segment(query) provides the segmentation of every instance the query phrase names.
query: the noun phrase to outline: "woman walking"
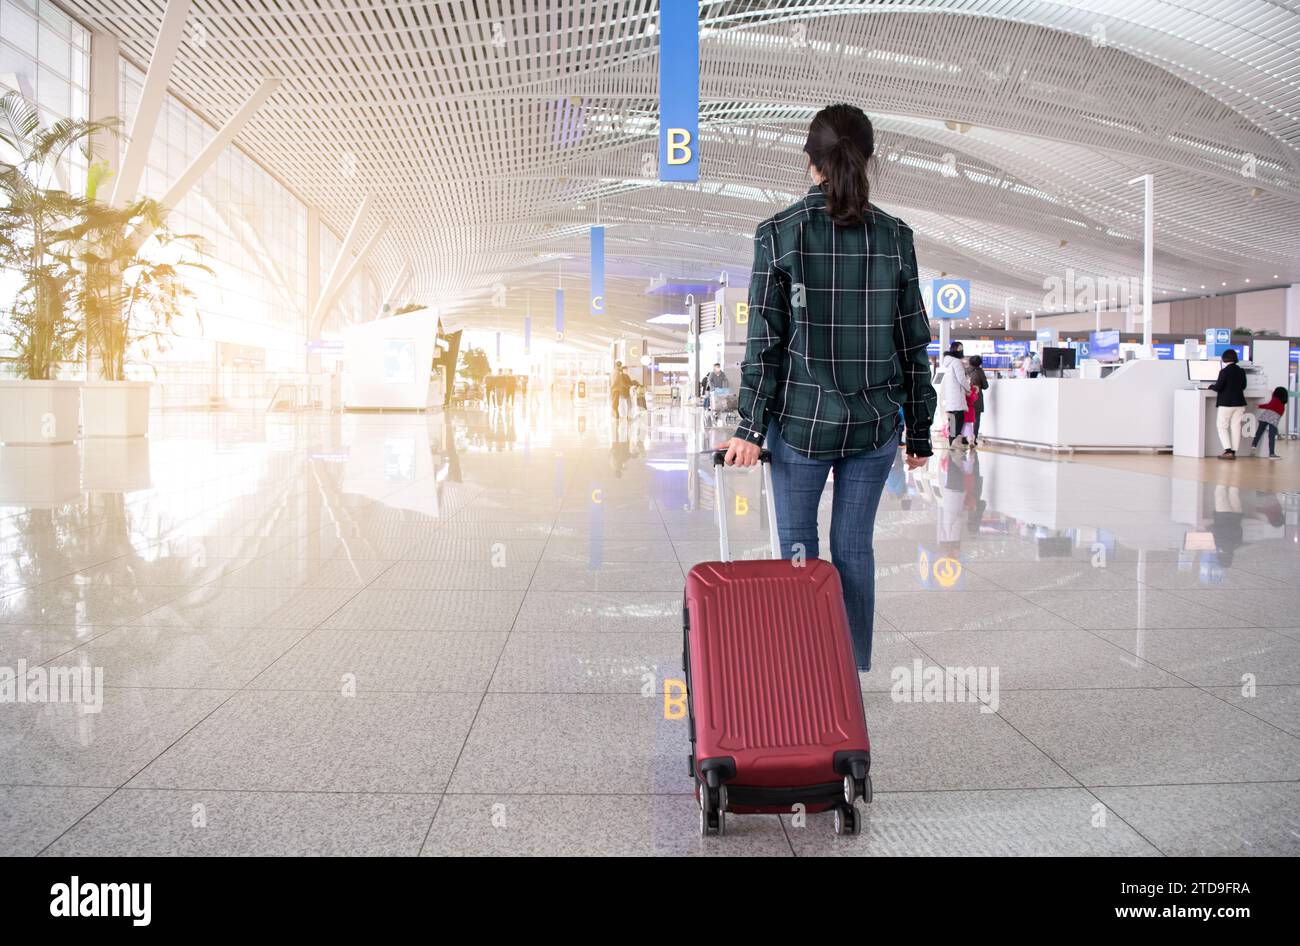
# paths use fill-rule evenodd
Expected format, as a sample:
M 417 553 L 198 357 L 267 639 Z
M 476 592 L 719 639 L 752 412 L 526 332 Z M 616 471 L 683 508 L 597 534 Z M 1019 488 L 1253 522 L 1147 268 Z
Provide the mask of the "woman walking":
M 988 389 L 989 385 L 986 373 L 982 367 L 982 357 L 978 355 L 972 355 L 969 360 L 969 370 L 968 374 L 972 391 L 973 427 L 971 438 L 972 446 L 977 446 L 981 420 L 981 416 L 984 410 L 984 391 Z
M 868 163 L 874 153 L 874 129 L 861 109 L 843 104 L 824 108 L 812 119 L 805 148 L 812 186 L 802 199 L 760 224 L 755 234 L 755 257 L 749 290 L 749 329 L 738 408 L 742 419 L 727 447 L 727 464 L 754 465 L 764 441 L 772 455 L 772 475 L 778 530 L 784 558 L 819 556 L 817 509 L 829 473 L 834 473 L 831 537 L 831 560 L 840 572 L 859 671 L 870 670 L 875 571 L 872 538 L 877 507 L 896 453 L 900 406 L 903 410 L 907 468 L 918 468 L 931 456 L 930 429 L 936 402 L 928 365 L 929 326 L 919 289 L 912 229 L 869 202 Z
M 963 347 L 961 342 L 953 341 L 942 359 L 943 377 L 941 383 L 941 393 L 943 404 L 943 409 L 947 414 L 948 446 L 952 447 L 957 437 L 961 436 L 968 404 L 967 400 L 971 387 L 963 359 Z

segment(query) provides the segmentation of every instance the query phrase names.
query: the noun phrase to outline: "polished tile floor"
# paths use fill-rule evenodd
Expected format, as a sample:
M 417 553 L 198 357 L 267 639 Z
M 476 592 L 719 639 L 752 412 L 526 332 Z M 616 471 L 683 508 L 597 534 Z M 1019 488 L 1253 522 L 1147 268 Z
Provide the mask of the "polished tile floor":
M 0 679 L 21 667 L 102 672 L 99 711 L 35 694 L 0 705 L 0 851 L 27 854 L 1300 854 L 1300 482 L 1272 492 L 1171 476 L 1158 457 L 1115 465 L 995 451 L 938 456 L 914 475 L 895 467 L 878 517 L 875 669 L 862 678 L 877 794 L 860 837 L 834 837 L 827 817 L 732 816 L 725 838 L 701 841 L 686 767 L 686 722 L 665 717 L 664 681 L 681 678 L 680 597 L 686 570 L 716 555 L 713 472 L 698 451 L 720 435 L 689 410 L 662 410 L 613 425 L 603 409 L 532 403 L 508 415 L 476 409 L 434 416 L 159 414 L 147 441 L 0 450 Z M 988 703 L 899 699 L 895 680 L 918 667 L 981 667 L 999 675 Z M 729 473 L 733 547 L 742 555 L 763 555 L 766 531 L 757 475 Z

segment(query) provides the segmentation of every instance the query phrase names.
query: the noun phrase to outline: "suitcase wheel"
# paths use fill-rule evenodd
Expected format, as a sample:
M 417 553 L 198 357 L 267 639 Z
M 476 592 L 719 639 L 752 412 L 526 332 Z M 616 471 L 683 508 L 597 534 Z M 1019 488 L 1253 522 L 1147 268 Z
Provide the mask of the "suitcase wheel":
M 860 827 L 860 820 L 858 812 L 854 805 L 836 805 L 834 812 L 834 830 L 836 835 L 855 835 L 859 833 Z
M 710 789 L 704 782 L 699 782 L 697 787 L 700 809 L 700 833 L 703 838 L 713 835 L 720 836 L 725 835 L 725 816 L 727 801 L 725 785 Z
M 871 780 L 869 775 L 856 779 L 849 775 L 845 775 L 843 781 L 843 796 L 845 804 L 852 806 L 858 798 L 868 805 L 872 800 L 872 789 Z

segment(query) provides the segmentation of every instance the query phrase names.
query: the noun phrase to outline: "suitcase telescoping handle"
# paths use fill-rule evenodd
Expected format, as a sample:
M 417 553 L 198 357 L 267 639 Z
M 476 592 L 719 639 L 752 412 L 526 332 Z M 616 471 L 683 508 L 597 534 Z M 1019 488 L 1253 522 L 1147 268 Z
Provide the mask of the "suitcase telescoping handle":
M 727 504 L 724 476 L 726 449 L 713 450 L 716 498 L 716 515 L 719 532 L 721 561 L 731 561 L 727 520 Z M 765 507 L 769 527 L 770 549 L 773 558 L 782 558 L 776 519 L 775 505 L 771 475 L 771 455 L 769 450 L 761 449 L 759 456 L 759 463 L 762 472 Z

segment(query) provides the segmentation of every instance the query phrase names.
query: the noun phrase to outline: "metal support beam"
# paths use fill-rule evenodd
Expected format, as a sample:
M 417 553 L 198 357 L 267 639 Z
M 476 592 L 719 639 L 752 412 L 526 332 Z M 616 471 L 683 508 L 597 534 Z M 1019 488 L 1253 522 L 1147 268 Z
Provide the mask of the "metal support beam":
M 93 32 L 91 36 L 90 59 L 89 117 L 91 121 L 106 121 L 118 115 L 121 111 L 119 99 L 121 54 L 118 38 L 102 32 Z M 121 162 L 121 131 L 115 127 L 112 131 L 95 133 L 91 139 L 92 160 L 103 163 L 109 175 L 93 196 L 102 201 L 112 187 L 112 178 L 117 172 Z M 96 345 L 89 344 L 85 346 L 86 378 L 92 380 L 99 379 L 103 372 L 103 363 Z M 83 330 L 89 332 L 90 328 L 83 311 Z M 61 186 L 67 190 L 66 181 L 60 181 Z M 56 168 L 61 174 L 61 164 Z
M 161 199 L 162 206 L 172 210 L 217 159 L 221 152 L 229 145 L 252 116 L 279 86 L 279 78 L 269 78 L 264 80 L 251 97 L 234 113 L 190 164 Z
M 192 4 L 190 0 L 168 0 L 162 23 L 152 54 L 140 100 L 129 134 L 128 145 L 115 181 L 110 203 L 118 207 L 133 198 L 137 192 L 145 167 L 159 116 L 166 98 L 171 68 L 183 37 L 185 21 Z
M 355 250 L 360 237 L 360 231 L 374 203 L 373 194 L 367 194 L 358 207 L 329 274 L 311 311 L 310 324 L 310 337 L 314 339 L 319 337 L 320 326 L 323 322 L 325 311 L 333 304 L 339 279 L 348 265 L 348 259 Z
M 307 287 L 306 312 L 313 313 L 320 296 L 321 284 L 320 260 L 321 255 L 320 244 L 321 226 L 319 210 L 314 206 L 308 206 L 307 213 L 306 250 L 307 254 Z
M 1129 181 L 1129 186 L 1141 182 L 1144 186 L 1143 271 L 1143 357 L 1152 357 L 1153 329 L 1153 175 L 1149 173 Z
M 373 234 L 357 252 L 356 256 L 339 277 L 336 282 L 327 292 L 323 293 L 312 321 L 312 339 L 319 338 L 325 316 L 351 281 L 364 266 L 371 253 L 386 234 L 390 224 L 388 220 L 383 220 Z M 345 262 L 345 256 L 341 251 L 340 258 L 335 267 L 336 273 L 340 263 Z
M 91 35 L 90 81 L 90 121 L 105 121 L 118 115 L 121 110 L 119 99 L 120 77 L 120 44 L 117 38 L 106 33 L 96 32 Z M 121 132 L 98 133 L 93 137 L 92 148 L 95 159 L 104 162 L 111 174 L 116 174 L 121 158 Z
M 403 292 L 410 280 L 411 274 L 411 266 L 408 259 L 403 265 L 398 275 L 383 298 L 380 308 L 381 312 L 386 308 L 392 305 L 399 293 Z

